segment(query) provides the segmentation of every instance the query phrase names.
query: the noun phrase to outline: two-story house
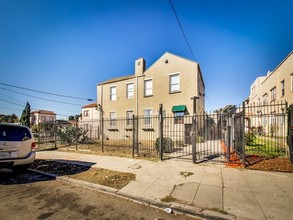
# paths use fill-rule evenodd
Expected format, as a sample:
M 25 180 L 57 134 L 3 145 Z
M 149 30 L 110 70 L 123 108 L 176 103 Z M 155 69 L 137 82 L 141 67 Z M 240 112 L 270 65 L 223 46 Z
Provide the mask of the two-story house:
M 40 123 L 54 123 L 56 120 L 56 115 L 53 111 L 43 110 L 35 110 L 30 112 L 30 119 L 31 125 L 38 125 Z
M 104 118 L 110 120 L 110 125 L 116 125 L 115 119 L 124 118 L 131 119 L 133 115 L 146 117 L 157 116 L 159 113 L 159 105 L 163 103 L 164 115 L 170 115 L 179 118 L 178 123 L 181 123 L 180 117 L 187 115 L 192 115 L 193 111 L 193 101 L 192 97 L 198 97 L 197 101 L 196 110 L 199 114 L 204 112 L 205 98 L 205 86 L 201 71 L 200 66 L 197 62 L 166 52 L 148 68 L 146 68 L 146 61 L 142 58 L 135 60 L 135 74 L 108 80 L 97 85 L 98 109 L 102 111 Z M 144 124 L 150 124 L 151 120 L 144 120 Z
M 86 131 L 89 138 L 98 138 L 99 130 L 100 130 L 99 121 L 99 117 L 100 119 L 99 113 L 97 110 L 97 103 L 91 103 L 93 104 L 89 104 L 82 107 L 82 111 L 81 118 L 79 118 L 79 127 L 80 127 Z

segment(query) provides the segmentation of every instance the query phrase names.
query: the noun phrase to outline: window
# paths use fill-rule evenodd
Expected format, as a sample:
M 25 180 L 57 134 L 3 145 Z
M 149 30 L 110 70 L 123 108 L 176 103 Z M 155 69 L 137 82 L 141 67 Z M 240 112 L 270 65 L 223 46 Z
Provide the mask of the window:
M 144 96 L 149 96 L 153 95 L 152 90 L 152 79 L 147 79 L 149 80 L 145 80 L 144 83 Z
M 172 74 L 174 75 L 170 75 L 169 81 L 170 85 L 169 83 L 169 89 L 170 93 L 175 92 L 181 91 L 180 90 L 179 75 L 180 74 Z
M 267 104 L 268 102 L 268 95 L 269 94 L 265 93 L 262 98 L 263 98 L 263 105 Z
M 46 120 L 46 116 L 41 116 L 41 122 L 45 122 Z
M 82 116 L 87 117 L 89 116 L 89 110 L 84 110 L 84 115 Z
M 291 75 L 291 92 L 293 92 L 293 72 Z
M 285 81 L 283 81 L 285 80 L 281 81 L 281 96 L 284 96 L 285 94 Z
M 127 99 L 133 99 L 134 97 L 134 84 L 132 83 L 130 83 L 126 85 L 127 95 Z
M 54 120 L 52 116 L 51 115 L 49 119 L 51 123 L 52 121 L 53 123 L 53 119 Z
M 130 110 L 126 112 L 126 114 L 127 122 L 126 120 L 127 125 L 132 125 L 133 123 L 133 114 L 134 114 L 133 110 Z
M 90 130 L 88 128 L 88 124 L 84 124 L 84 130 L 86 131 Z
M 116 112 L 110 112 L 110 125 L 116 125 Z
M 174 112 L 174 117 L 175 115 L 174 119 L 174 123 L 177 124 L 184 124 L 184 112 L 183 111 L 181 112 Z
M 144 112 L 144 124 L 147 125 L 151 124 L 152 109 L 145 109 Z
M 110 86 L 110 99 L 111 101 L 115 101 L 116 99 L 116 86 L 112 86 L 111 88 Z
M 272 90 L 271 88 L 271 101 L 277 100 L 276 99 L 276 88 L 275 86 Z

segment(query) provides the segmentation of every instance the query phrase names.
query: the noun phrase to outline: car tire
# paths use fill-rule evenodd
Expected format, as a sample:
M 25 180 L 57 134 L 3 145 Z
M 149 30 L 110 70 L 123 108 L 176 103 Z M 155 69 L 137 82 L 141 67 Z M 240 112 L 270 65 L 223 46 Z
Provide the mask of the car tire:
M 32 164 L 28 164 L 24 165 L 21 165 L 13 167 L 13 171 L 17 173 L 25 172 L 30 166 Z

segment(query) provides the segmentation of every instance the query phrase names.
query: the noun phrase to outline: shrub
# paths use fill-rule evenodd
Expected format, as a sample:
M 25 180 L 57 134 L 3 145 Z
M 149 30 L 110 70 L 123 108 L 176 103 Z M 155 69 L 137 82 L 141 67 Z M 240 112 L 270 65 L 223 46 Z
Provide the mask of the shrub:
M 245 134 L 245 139 L 246 145 L 253 145 L 255 141 L 256 137 L 254 134 L 255 133 L 250 132 L 250 133 Z
M 173 152 L 174 144 L 174 143 L 171 138 L 163 138 L 162 143 L 163 153 L 169 153 Z M 160 144 L 160 140 L 161 139 L 157 138 L 155 144 L 156 151 L 159 152 Z

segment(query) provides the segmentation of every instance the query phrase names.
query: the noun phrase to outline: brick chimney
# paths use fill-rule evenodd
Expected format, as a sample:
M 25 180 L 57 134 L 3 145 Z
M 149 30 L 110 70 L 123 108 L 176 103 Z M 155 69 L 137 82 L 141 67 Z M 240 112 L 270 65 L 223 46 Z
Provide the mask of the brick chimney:
M 135 62 L 135 75 L 142 75 L 146 69 L 146 63 L 144 59 L 142 58 L 138 58 Z

